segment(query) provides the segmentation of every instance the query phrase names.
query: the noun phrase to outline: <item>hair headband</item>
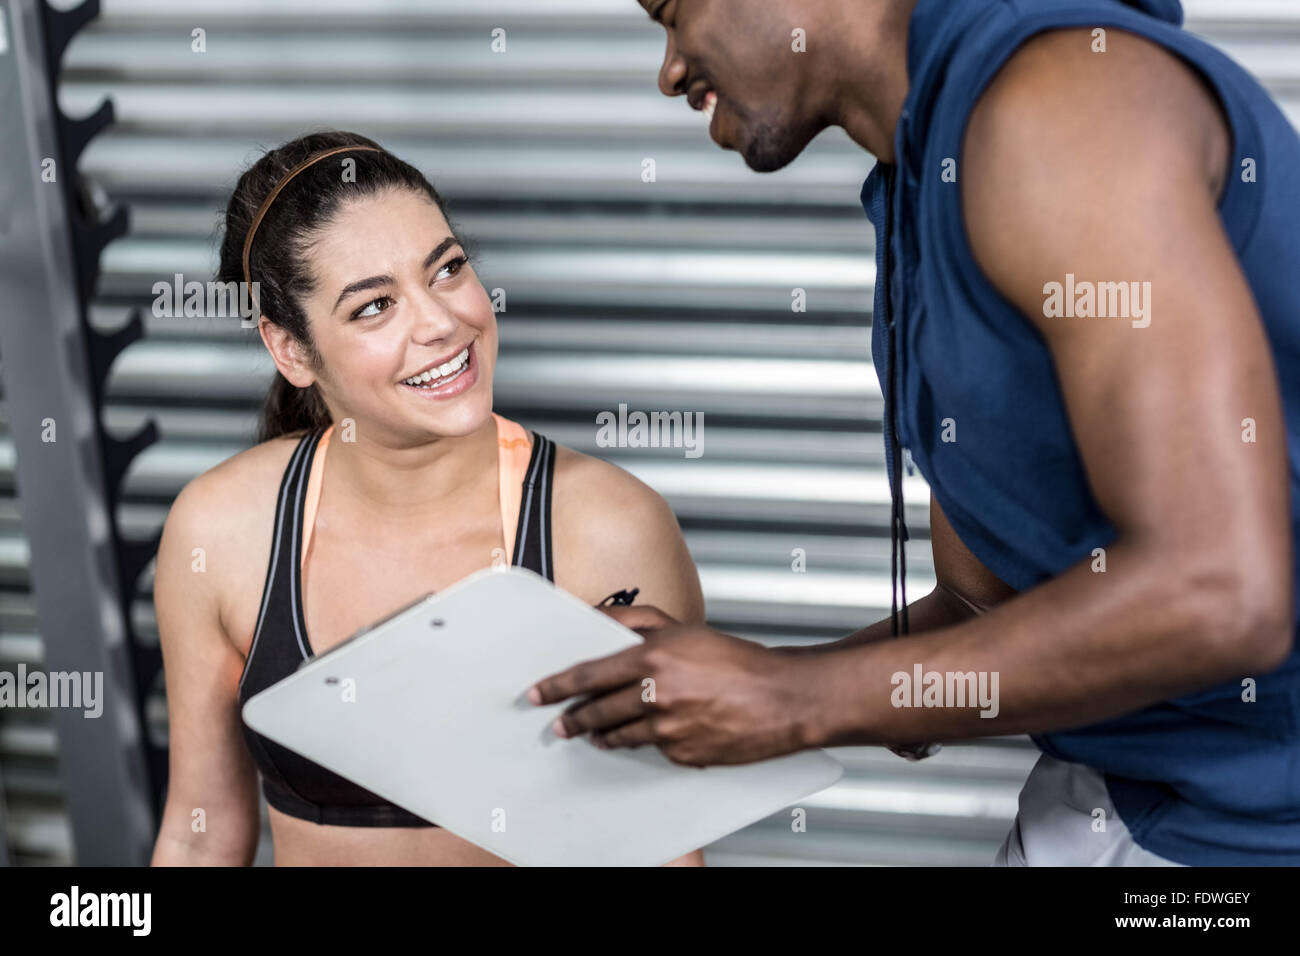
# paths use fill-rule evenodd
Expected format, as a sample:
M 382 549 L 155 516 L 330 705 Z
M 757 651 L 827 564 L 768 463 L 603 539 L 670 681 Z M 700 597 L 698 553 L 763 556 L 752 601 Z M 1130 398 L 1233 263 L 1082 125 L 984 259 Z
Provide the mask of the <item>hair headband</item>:
M 378 147 L 362 145 L 350 145 L 331 148 L 314 154 L 290 170 L 279 182 L 262 202 L 253 219 L 244 244 L 242 257 L 243 275 L 246 288 L 251 289 L 249 263 L 252 244 L 260 224 L 270 207 L 283 189 L 300 173 L 321 160 L 342 152 L 355 151 L 384 151 Z

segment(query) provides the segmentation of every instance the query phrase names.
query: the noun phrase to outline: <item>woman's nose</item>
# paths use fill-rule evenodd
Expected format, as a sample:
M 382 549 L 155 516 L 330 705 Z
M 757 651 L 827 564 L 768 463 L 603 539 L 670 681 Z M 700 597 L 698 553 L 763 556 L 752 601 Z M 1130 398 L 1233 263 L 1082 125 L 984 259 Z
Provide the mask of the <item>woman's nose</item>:
M 413 323 L 412 337 L 419 343 L 423 343 L 449 337 L 459 328 L 460 321 L 442 298 L 434 293 L 430 292 L 418 299 L 417 313 Z

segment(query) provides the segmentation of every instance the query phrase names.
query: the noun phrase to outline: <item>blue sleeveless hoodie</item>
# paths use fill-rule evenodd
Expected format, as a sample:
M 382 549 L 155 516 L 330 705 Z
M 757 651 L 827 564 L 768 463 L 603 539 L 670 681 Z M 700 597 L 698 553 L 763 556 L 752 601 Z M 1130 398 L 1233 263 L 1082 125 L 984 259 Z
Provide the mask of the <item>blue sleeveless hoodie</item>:
M 1219 211 L 1224 227 L 1253 291 L 1278 368 L 1288 439 L 1293 531 L 1300 523 L 1300 138 L 1268 94 L 1241 66 L 1184 30 L 1178 0 L 919 0 L 910 23 L 907 54 L 910 88 L 895 136 L 896 165 L 877 164 L 862 187 L 862 204 L 876 228 L 878 265 L 871 349 L 886 400 L 885 447 L 895 511 L 896 553 L 907 534 L 902 518 L 900 470 L 905 454 L 918 468 L 962 541 L 995 574 L 1018 591 L 1033 588 L 1113 542 L 1116 532 L 1091 495 L 1046 345 L 1034 325 L 992 287 L 968 247 L 958 187 L 940 175 L 945 159 L 960 157 L 964 128 L 978 97 L 1017 48 L 1038 32 L 1057 27 L 1117 28 L 1142 36 L 1183 58 L 1214 88 L 1232 128 L 1233 161 Z M 1238 679 L 1117 718 L 1032 738 L 1045 753 L 1101 770 L 1117 812 L 1141 847 L 1177 862 L 1196 865 L 1300 864 L 1300 649 L 1300 643 L 1280 669 L 1256 677 L 1256 701 L 1246 702 Z M 946 418 L 959 420 L 959 441 L 942 441 Z

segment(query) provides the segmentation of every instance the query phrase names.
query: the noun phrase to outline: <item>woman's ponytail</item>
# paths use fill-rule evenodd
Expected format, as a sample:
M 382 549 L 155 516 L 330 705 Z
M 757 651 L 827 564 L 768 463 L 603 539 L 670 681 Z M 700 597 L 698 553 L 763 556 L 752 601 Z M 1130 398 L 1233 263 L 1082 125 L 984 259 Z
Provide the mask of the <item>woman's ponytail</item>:
M 258 443 L 303 430 L 312 432 L 331 423 L 331 417 L 315 383 L 303 389 L 296 387 L 278 370 L 265 398 L 260 412 L 257 439 Z

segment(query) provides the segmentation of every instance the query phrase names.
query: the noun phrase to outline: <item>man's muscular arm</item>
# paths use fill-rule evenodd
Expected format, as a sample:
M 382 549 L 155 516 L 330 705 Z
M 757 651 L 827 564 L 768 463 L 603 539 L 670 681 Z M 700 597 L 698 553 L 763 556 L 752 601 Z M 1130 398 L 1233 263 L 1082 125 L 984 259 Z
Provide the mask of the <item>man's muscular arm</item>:
M 1187 65 L 1143 40 L 1113 30 L 1107 54 L 1090 52 L 1087 31 L 1067 30 L 1041 35 L 1016 53 L 982 97 L 968 126 L 959 180 L 972 250 L 991 281 L 1041 332 L 1054 360 L 1071 424 L 1094 495 L 1117 529 L 1104 573 L 1092 573 L 1089 560 L 967 622 L 896 642 L 883 642 L 827 656 L 821 678 L 830 686 L 818 743 L 889 742 L 1045 731 L 1087 724 L 1237 676 L 1267 672 L 1284 661 L 1293 641 L 1291 529 L 1285 431 L 1276 374 L 1260 316 L 1217 214 L 1216 201 L 1227 164 L 1229 138 L 1218 104 Z M 890 675 L 920 663 L 929 671 L 998 671 L 1001 714 L 982 720 L 975 709 L 890 707 Z M 1151 283 L 1150 325 L 1138 329 L 1126 318 L 1046 318 L 1044 285 L 1069 273 L 1081 280 Z M 1241 440 L 1245 418 L 1254 420 L 1256 442 Z
M 814 746 L 941 740 L 1075 728 L 1238 677 L 1267 673 L 1287 658 L 1293 642 L 1291 529 L 1286 436 L 1276 374 L 1261 318 L 1217 214 L 1216 203 L 1228 164 L 1229 137 L 1217 104 L 1187 65 L 1145 41 L 1111 30 L 1107 54 L 1092 54 L 1089 30 L 1045 32 L 1019 49 L 985 92 L 968 126 L 958 178 L 972 250 L 989 279 L 1041 334 L 1056 368 L 1068 419 L 1093 495 L 1116 529 L 1103 573 L 1092 573 L 1090 555 L 1056 577 L 963 621 L 900 640 L 881 640 L 806 654 L 778 654 L 704 627 L 675 624 L 651 608 L 619 608 L 622 623 L 648 629 L 645 643 L 542 679 L 532 692 L 536 704 L 593 694 L 558 720 L 557 734 L 597 732 L 608 747 L 655 743 L 670 759 L 692 765 L 747 762 Z M 1044 286 L 1071 273 L 1089 281 L 1151 283 L 1151 322 L 1137 329 L 1128 318 L 1048 319 L 1044 314 Z M 894 707 L 894 673 L 930 672 L 998 674 L 998 714 L 987 718 L 980 707 Z M 647 676 L 660 690 L 651 708 L 639 696 Z M 1242 420 L 1253 419 L 1256 441 L 1242 442 Z

